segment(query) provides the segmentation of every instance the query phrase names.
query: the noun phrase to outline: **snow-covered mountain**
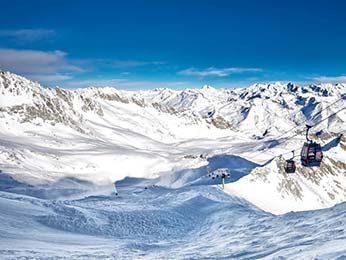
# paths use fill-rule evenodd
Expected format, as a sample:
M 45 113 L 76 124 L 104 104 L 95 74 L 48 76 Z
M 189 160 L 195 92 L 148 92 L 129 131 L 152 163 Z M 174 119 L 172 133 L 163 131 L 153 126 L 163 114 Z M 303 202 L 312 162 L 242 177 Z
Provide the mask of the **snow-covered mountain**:
M 346 110 L 338 111 L 346 106 L 346 84 L 329 84 L 298 86 L 291 83 L 259 84 L 237 89 L 217 89 L 207 86 L 200 89 L 189 89 L 181 91 L 166 89 L 158 89 L 146 91 L 124 91 L 111 88 L 86 88 L 74 90 L 66 90 L 59 88 L 45 88 L 36 83 L 14 74 L 2 71 L 0 75 L 0 132 L 1 143 L 0 168 L 16 179 L 33 185 L 53 183 L 67 177 L 79 178 L 100 185 L 107 185 L 127 177 L 156 178 L 161 185 L 177 187 L 198 183 L 206 173 L 208 165 L 211 170 L 227 168 L 246 177 L 226 185 L 226 191 L 237 194 L 265 210 L 276 213 L 329 207 L 346 199 L 345 188 L 346 163 L 345 138 L 340 135 L 346 131 Z M 284 159 L 290 158 L 289 151 L 300 148 L 304 140 L 305 123 L 318 124 L 311 133 L 321 132 L 317 139 L 324 145 L 325 157 L 322 167 L 310 169 L 298 165 L 297 173 L 289 176 L 283 170 Z M 237 163 L 240 159 L 250 166 L 243 171 Z
M 0 79 L 0 254 L 5 258 L 21 257 L 64 258 L 148 258 L 153 259 L 172 258 L 263 258 L 333 258 L 345 256 L 346 146 L 346 84 L 328 84 L 300 86 L 291 83 L 259 84 L 237 89 L 216 89 L 208 86 L 180 91 L 168 89 L 159 89 L 144 91 L 124 91 L 109 87 L 68 90 L 60 88 L 47 88 L 12 73 L 1 71 Z M 305 123 L 313 125 L 310 137 L 322 144 L 324 156 L 321 167 L 303 168 L 296 156 L 297 171 L 293 174 L 286 174 L 283 168 L 293 149 L 298 154 L 305 139 Z M 226 180 L 225 190 L 220 190 L 220 178 L 211 179 L 209 175 L 226 169 L 232 174 Z M 316 210 L 312 212 L 287 213 L 286 212 Z M 119 195 L 114 195 L 114 181 Z

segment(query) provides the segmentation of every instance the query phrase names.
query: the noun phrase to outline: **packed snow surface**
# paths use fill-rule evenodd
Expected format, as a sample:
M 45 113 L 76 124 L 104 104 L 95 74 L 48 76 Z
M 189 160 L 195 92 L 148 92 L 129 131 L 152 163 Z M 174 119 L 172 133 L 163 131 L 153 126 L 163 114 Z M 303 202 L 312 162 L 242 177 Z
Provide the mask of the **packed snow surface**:
M 1 248 L 0 252 L 3 258 L 27 257 L 32 258 L 37 257 L 96 258 L 142 258 L 155 259 L 200 258 L 222 258 L 251 259 L 266 258 L 270 259 L 283 257 L 289 259 L 304 258 L 329 259 L 346 256 L 346 236 L 345 232 L 346 220 L 346 203 L 340 204 L 332 208 L 309 212 L 290 213 L 278 216 L 267 213 L 236 197 L 227 195 L 219 189 L 211 186 L 193 186 L 177 189 L 169 189 L 154 185 L 149 180 L 135 179 L 125 179 L 118 186 L 119 195 L 92 196 L 71 200 L 50 200 L 0 191 Z
M 165 89 L 131 92 L 108 88 L 89 88 L 70 91 L 59 88 L 50 89 L 8 72 L 0 72 L 0 258 L 111 258 L 148 258 L 153 259 L 172 258 L 234 258 L 238 259 L 269 258 L 302 258 L 343 259 L 346 255 L 345 243 L 346 191 L 346 84 L 299 86 L 290 83 L 258 84 L 242 89 L 216 89 L 209 87 L 180 91 Z M 290 159 L 292 149 L 298 155 L 305 138 L 305 123 L 313 124 L 310 137 L 322 144 L 324 157 L 321 167 L 304 168 L 296 155 L 297 172 L 293 174 L 286 174 L 283 167 L 286 159 Z M 222 191 L 220 178 L 210 178 L 223 170 L 231 172 Z

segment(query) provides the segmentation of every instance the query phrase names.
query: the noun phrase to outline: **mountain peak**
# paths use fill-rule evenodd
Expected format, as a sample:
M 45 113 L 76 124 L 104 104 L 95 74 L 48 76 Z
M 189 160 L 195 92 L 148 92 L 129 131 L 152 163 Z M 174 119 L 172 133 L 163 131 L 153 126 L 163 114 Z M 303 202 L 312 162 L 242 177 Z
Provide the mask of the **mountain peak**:
M 215 90 L 215 88 L 210 85 L 203 85 L 202 90 Z

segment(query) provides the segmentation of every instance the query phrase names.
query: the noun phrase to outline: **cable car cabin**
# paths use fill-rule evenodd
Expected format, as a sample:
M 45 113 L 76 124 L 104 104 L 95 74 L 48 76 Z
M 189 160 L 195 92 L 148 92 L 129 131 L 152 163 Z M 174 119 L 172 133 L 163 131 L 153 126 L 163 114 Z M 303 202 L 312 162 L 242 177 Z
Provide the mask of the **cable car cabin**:
M 313 142 L 305 142 L 301 151 L 301 162 L 303 166 L 311 167 L 312 166 L 320 166 L 323 156 L 321 145 L 317 143 Z
M 286 160 L 286 163 L 284 169 L 285 167 L 285 172 L 288 173 L 294 173 L 296 169 L 295 162 L 294 160 Z

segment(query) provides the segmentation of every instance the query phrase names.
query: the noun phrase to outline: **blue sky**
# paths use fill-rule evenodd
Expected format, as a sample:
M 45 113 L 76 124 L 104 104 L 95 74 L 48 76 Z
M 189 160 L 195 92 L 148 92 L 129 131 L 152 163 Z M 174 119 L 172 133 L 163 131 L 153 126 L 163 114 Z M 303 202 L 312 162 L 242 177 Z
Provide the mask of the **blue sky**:
M 245 86 L 257 82 L 290 81 L 301 83 L 334 82 L 346 82 L 346 1 L 294 1 L 252 1 L 248 0 L 240 1 L 138 1 L 32 1 L 0 0 L 1 7 L 0 26 L 0 68 L 12 71 L 41 82 L 45 85 L 73 88 L 89 85 L 110 85 L 125 89 L 147 89 L 159 87 L 177 88 L 200 87 L 205 84 L 221 87 Z

